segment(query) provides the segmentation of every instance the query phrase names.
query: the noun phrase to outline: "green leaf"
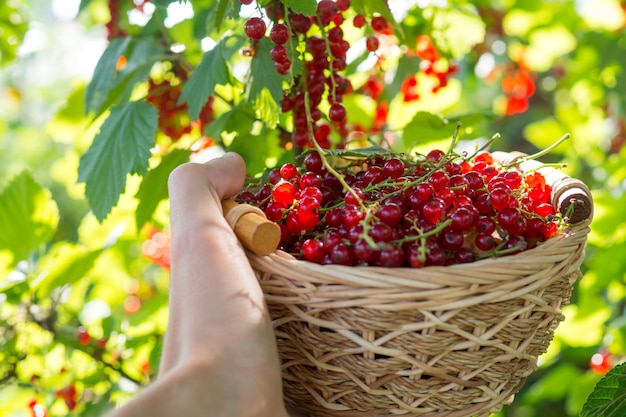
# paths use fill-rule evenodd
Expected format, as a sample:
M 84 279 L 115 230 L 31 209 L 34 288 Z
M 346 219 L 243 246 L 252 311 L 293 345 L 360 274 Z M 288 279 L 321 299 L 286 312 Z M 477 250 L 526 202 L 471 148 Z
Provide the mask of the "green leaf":
M 623 363 L 616 366 L 603 377 L 596 385 L 593 391 L 589 396 L 582 409 L 581 417 L 621 417 L 626 415 L 626 364 Z
M 120 194 L 125 190 L 127 174 L 143 174 L 147 171 L 150 149 L 154 143 L 154 137 L 158 122 L 158 117 L 156 109 L 145 101 L 135 101 L 112 109 L 110 114 L 103 124 L 90 147 L 80 160 L 78 181 L 86 183 L 86 195 L 94 214 L 99 221 L 103 220 L 118 202 Z
M 64 242 L 53 246 L 48 254 L 40 260 L 40 266 L 45 270 L 40 273 L 45 277 L 32 286 L 36 290 L 39 297 L 44 298 L 48 297 L 54 289 L 81 279 L 89 272 L 102 252 L 101 249 L 92 251 L 88 251 L 84 247 Z
M 12 61 L 17 57 L 17 51 L 28 29 L 28 24 L 24 16 L 24 11 L 17 7 L 19 2 L 4 1 L 0 3 L 0 66 L 6 65 Z
M 113 40 L 101 57 L 96 67 L 92 80 L 88 86 L 85 97 L 86 113 L 93 111 L 97 117 L 114 104 L 128 101 L 137 83 L 145 81 L 149 76 L 152 65 L 164 52 L 163 47 L 151 41 L 142 39 L 122 38 Z M 123 68 L 117 70 L 117 62 L 122 55 L 127 59 Z
M 85 99 L 86 113 L 98 110 L 107 98 L 108 94 L 114 83 L 114 76 L 119 58 L 123 55 L 132 39 L 127 37 L 125 38 L 113 38 L 108 46 L 101 56 L 94 70 L 94 74 L 86 92 Z
M 205 53 L 200 64 L 193 73 L 183 88 L 179 102 L 188 102 L 189 115 L 192 120 L 197 119 L 200 111 L 207 101 L 209 96 L 214 92 L 216 85 L 229 83 L 230 79 L 230 72 L 227 65 L 227 59 L 225 56 L 225 40 L 222 40 L 211 50 Z
M 486 32 L 484 20 L 472 11 L 466 9 L 454 8 L 446 8 L 444 9 L 437 9 L 432 22 L 433 31 L 431 36 L 437 47 L 441 48 L 442 52 L 450 55 L 455 58 L 460 58 L 471 51 L 474 46 L 484 41 Z
M 296 13 L 303 14 L 307 16 L 312 16 L 316 14 L 316 10 L 317 4 L 316 0 L 282 0 L 283 4 L 291 9 Z
M 416 112 L 414 117 L 405 127 L 403 131 L 403 139 L 405 147 L 409 148 L 418 144 L 421 145 L 432 141 L 441 140 L 451 137 L 455 129 L 455 125 L 450 123 L 443 117 L 424 111 Z
M 256 114 L 257 118 L 266 123 L 267 127 L 274 128 L 278 123 L 281 112 L 281 107 L 275 100 L 268 89 L 264 87 L 256 98 L 255 102 L 253 105 L 256 110 Z
M 160 201 L 166 199 L 168 195 L 167 182 L 169 175 L 173 169 L 185 162 L 189 161 L 190 151 L 181 149 L 175 149 L 163 157 L 159 165 L 149 171 L 142 181 L 140 186 L 135 196 L 139 201 L 135 216 L 138 231 L 143 224 L 150 220 Z
M 56 230 L 59 220 L 59 210 L 52 198 L 50 192 L 42 188 L 33 178 L 29 172 L 24 171 L 10 181 L 0 194 L 0 250 L 6 249 L 13 254 L 13 266 L 16 262 L 28 258 L 29 254 L 39 246 L 52 238 Z
M 267 89 L 276 103 L 280 102 L 283 94 L 282 87 L 282 81 L 287 76 L 282 76 L 276 72 L 274 63 L 270 56 L 270 49 L 274 46 L 270 39 L 266 37 L 259 41 L 256 53 L 252 61 L 248 78 L 246 102 L 253 105 L 261 94 L 264 89 Z

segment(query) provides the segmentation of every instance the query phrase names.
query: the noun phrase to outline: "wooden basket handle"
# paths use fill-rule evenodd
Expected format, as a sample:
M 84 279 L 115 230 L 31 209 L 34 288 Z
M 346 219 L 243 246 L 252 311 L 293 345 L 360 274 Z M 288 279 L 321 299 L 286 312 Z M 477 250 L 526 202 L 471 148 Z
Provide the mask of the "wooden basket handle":
M 565 216 L 570 210 L 569 221 L 573 224 L 586 220 L 591 220 L 593 217 L 593 202 L 590 190 L 582 181 L 570 177 L 558 169 L 550 166 L 546 166 L 540 161 L 532 160 L 525 160 L 517 165 L 522 172 L 536 171 L 540 172 L 546 179 L 546 183 L 552 186 L 552 194 L 551 203 L 555 209 Z M 495 161 L 507 165 L 514 163 L 529 155 L 519 152 L 505 152 L 495 151 L 491 153 Z
M 277 248 L 280 242 L 281 232 L 279 225 L 267 219 L 263 211 L 258 208 L 248 204 L 240 204 L 231 199 L 222 200 L 222 206 L 225 217 L 241 243 L 244 247 L 258 255 L 267 255 L 273 253 Z

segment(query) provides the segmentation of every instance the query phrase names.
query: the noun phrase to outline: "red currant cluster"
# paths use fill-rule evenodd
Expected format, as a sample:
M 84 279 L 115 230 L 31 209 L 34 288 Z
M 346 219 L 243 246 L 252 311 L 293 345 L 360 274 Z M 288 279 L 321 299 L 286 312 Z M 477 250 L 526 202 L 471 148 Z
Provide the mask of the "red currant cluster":
M 504 256 L 531 248 L 555 234 L 560 220 L 550 203 L 551 188 L 539 172 L 523 173 L 513 167 L 505 167 L 494 162 L 490 152 L 481 151 L 469 159 L 435 150 L 413 158 L 390 154 L 382 154 L 358 158 L 337 156 L 329 163 L 330 155 L 311 151 L 306 154 L 301 168 L 289 163 L 271 171 L 267 182 L 252 185 L 238 195 L 237 200 L 260 207 L 269 219 L 278 223 L 282 231 L 281 248 L 302 259 L 322 264 L 367 265 L 390 267 L 416 267 L 465 263 L 488 257 Z
M 63 388 L 55 391 L 55 398 L 63 399 L 69 411 L 73 411 L 76 408 L 78 399 L 78 395 L 75 384 L 71 383 Z
M 149 83 L 149 92 L 146 100 L 154 106 L 158 111 L 158 125 L 160 130 L 174 142 L 179 140 L 183 135 L 188 134 L 192 131 L 194 124 L 188 117 L 186 102 L 179 103 L 180 95 L 182 91 L 182 84 L 173 82 L 167 79 L 157 82 L 150 78 Z M 213 105 L 214 97 L 209 95 L 209 98 L 201 110 L 197 121 L 201 134 L 204 130 L 204 127 L 214 120 L 214 116 Z
M 509 74 L 505 75 L 502 80 L 502 89 L 506 96 L 506 101 L 505 114 L 508 115 L 525 112 L 528 108 L 529 104 L 529 99 L 535 92 L 535 85 L 531 71 L 527 70 L 523 64 L 517 68 L 510 70 Z
M 415 53 L 421 60 L 420 68 L 423 73 L 435 80 L 434 84 L 431 88 L 432 93 L 436 93 L 442 88 L 448 85 L 448 80 L 457 70 L 457 65 L 444 59 L 441 59 L 439 54 L 431 39 L 428 35 L 421 35 L 417 37 Z M 403 82 L 401 86 L 401 92 L 405 102 L 417 101 L 420 97 L 418 93 L 418 78 L 414 75 L 409 75 Z
M 348 134 L 345 123 L 346 119 L 346 110 L 343 104 L 343 97 L 352 91 L 352 86 L 349 80 L 340 73 L 347 67 L 346 57 L 351 45 L 344 37 L 342 26 L 345 18 L 344 14 L 350 7 L 350 0 L 322 0 L 317 3 L 315 15 L 310 17 L 278 7 L 266 6 L 267 17 L 272 21 L 268 36 L 274 45 L 269 53 L 274 62 L 276 71 L 283 75 L 291 72 L 293 60 L 297 58 L 303 60 L 304 68 L 301 74 L 296 74 L 292 86 L 285 90 L 281 104 L 283 112 L 293 112 L 293 124 L 292 141 L 296 146 L 305 147 L 310 146 L 314 138 L 323 149 L 331 148 L 330 136 L 334 129 L 339 135 L 339 143 L 336 147 L 341 147 Z M 366 38 L 366 48 L 371 52 L 378 50 L 380 43 L 378 35 L 392 33 L 391 25 L 381 16 L 373 16 L 370 21 L 372 34 Z M 266 21 L 260 17 L 251 17 L 245 22 L 244 31 L 251 40 L 257 41 L 266 36 L 267 28 Z M 353 25 L 358 28 L 364 27 L 368 24 L 364 15 L 357 15 L 353 20 Z M 241 0 L 241 4 L 250 4 L 251 0 Z M 313 35 L 311 30 L 313 26 L 318 27 Z M 297 45 L 301 45 L 304 51 L 300 53 Z M 322 111 L 326 100 L 328 110 Z
M 108 6 L 110 13 L 110 20 L 106 23 L 106 27 L 107 39 L 110 40 L 117 37 L 122 37 L 126 36 L 126 32 L 119 27 L 120 12 L 119 7 L 119 0 L 108 0 Z

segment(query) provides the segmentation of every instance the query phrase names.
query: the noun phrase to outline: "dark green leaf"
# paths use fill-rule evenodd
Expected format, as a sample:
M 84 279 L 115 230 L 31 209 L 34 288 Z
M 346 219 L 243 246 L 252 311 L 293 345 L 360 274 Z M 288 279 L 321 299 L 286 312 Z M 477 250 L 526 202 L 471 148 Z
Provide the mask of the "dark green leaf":
M 13 264 L 28 257 L 30 253 L 40 245 L 50 240 L 56 231 L 59 219 L 59 211 L 49 192 L 41 187 L 33 178 L 29 172 L 25 171 L 12 179 L 0 194 L 0 250 L 7 250 L 13 254 Z
M 113 40 L 102 56 L 95 69 L 93 78 L 88 86 L 85 98 L 86 112 L 94 112 L 96 117 L 100 115 L 111 106 L 128 101 L 137 83 L 144 81 L 148 78 L 153 62 L 164 53 L 164 48 L 148 40 L 136 40 L 129 38 L 123 38 Z M 126 59 L 126 65 L 118 71 L 117 67 L 118 58 L 123 55 Z
M 213 49 L 205 53 L 201 62 L 189 79 L 183 88 L 180 98 L 180 102 L 188 102 L 189 115 L 193 120 L 197 119 L 201 109 L 206 103 L 209 97 L 214 91 L 216 85 L 221 84 L 227 84 L 230 80 L 230 74 L 224 52 L 225 46 L 225 39 L 216 45 Z
M 143 179 L 141 184 L 135 196 L 139 201 L 135 215 L 136 224 L 138 229 L 151 218 L 158 205 L 162 200 L 166 199 L 168 194 L 167 185 L 168 178 L 173 169 L 179 165 L 189 160 L 190 151 L 181 149 L 175 149 L 163 157 L 159 165 L 152 169 L 148 173 Z
M 86 183 L 86 196 L 97 219 L 101 222 L 117 203 L 120 195 L 125 190 L 127 174 L 143 174 L 147 171 L 150 149 L 154 143 L 154 135 L 157 128 L 158 117 L 156 109 L 145 101 L 135 101 L 112 109 L 110 115 L 105 121 L 90 147 L 80 160 L 78 181 Z
M 105 101 L 114 83 L 114 76 L 119 58 L 123 55 L 131 41 L 127 36 L 126 38 L 116 38 L 112 40 L 101 56 L 97 64 L 91 81 L 87 89 L 85 97 L 86 112 L 97 111 Z
M 432 141 L 441 140 L 452 137 L 455 129 L 455 124 L 451 123 L 443 117 L 424 111 L 416 112 L 414 117 L 405 127 L 403 131 L 403 139 L 405 147 L 409 148 L 416 145 L 422 145 Z
M 583 407 L 580 417 L 623 417 L 626 413 L 626 364 L 623 363 L 616 366 L 603 377 L 597 384 L 593 391 L 589 396 Z
M 216 13 L 215 22 L 215 26 L 218 31 L 220 29 L 227 11 L 231 6 L 232 8 L 232 3 L 236 0 L 219 0 L 218 8 Z
M 312 16 L 316 14 L 316 10 L 317 4 L 316 0 L 282 0 L 283 4 L 291 9 L 296 13 L 305 14 L 303 15 Z

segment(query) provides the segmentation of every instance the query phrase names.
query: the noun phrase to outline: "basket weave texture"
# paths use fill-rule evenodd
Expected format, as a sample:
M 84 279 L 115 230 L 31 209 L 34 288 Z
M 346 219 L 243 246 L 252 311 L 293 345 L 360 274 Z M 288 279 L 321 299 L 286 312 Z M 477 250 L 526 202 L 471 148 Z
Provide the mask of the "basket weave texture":
M 273 321 L 282 367 L 285 397 L 289 406 L 313 416 L 385 416 L 406 414 L 427 417 L 455 417 L 486 416 L 512 401 L 514 395 L 537 366 L 537 357 L 545 352 L 563 315 L 560 308 L 569 302 L 573 284 L 579 277 L 589 225 L 589 219 L 560 232 L 538 247 L 512 256 L 478 261 L 470 264 L 416 269 L 405 268 L 357 267 L 320 265 L 298 260 L 281 250 L 269 256 L 259 256 L 249 253 L 249 258 L 264 291 Z

